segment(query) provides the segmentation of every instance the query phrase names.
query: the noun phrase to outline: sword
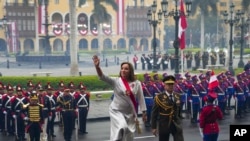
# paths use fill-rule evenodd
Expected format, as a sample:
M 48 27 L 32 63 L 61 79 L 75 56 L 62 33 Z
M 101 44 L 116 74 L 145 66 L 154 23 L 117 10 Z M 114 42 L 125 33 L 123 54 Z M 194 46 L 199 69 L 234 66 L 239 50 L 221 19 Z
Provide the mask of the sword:
M 75 125 L 76 123 L 76 128 L 75 132 L 76 136 L 75 134 L 76 141 L 78 140 L 78 136 L 79 124 L 79 111 L 77 111 L 77 116 L 76 121 Z
M 43 132 L 41 138 L 42 136 L 42 141 L 47 141 L 47 135 L 46 131 L 47 127 L 48 118 L 45 118 L 44 121 L 43 128 Z
M 4 133 L 6 136 L 7 132 L 7 112 L 5 115 L 5 133 Z
M 202 130 L 203 129 L 199 127 L 199 131 L 202 138 L 203 140 L 204 136 Z
M 192 101 L 190 102 L 191 106 L 190 104 L 191 108 L 191 118 L 193 118 L 193 108 Z
M 237 110 L 238 104 L 238 100 L 239 99 L 235 98 L 235 115 L 237 115 Z
M 18 136 L 17 123 L 17 117 L 15 117 L 15 128 L 16 140 L 19 140 Z

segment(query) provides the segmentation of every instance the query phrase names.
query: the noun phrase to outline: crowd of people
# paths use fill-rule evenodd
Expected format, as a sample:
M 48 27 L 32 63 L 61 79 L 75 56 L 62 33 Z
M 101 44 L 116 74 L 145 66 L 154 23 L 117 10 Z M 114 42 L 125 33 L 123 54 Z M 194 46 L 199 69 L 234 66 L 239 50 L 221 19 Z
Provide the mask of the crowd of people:
M 224 51 L 220 50 L 217 54 L 215 51 L 207 52 L 208 51 L 203 52 L 203 55 L 200 51 L 193 53 L 189 51 L 184 54 L 183 57 L 183 62 L 187 65 L 185 65 L 187 70 L 191 70 L 193 67 L 197 69 L 200 68 L 206 69 L 205 68 L 207 67 L 205 66 L 209 64 L 209 60 L 211 65 L 222 64 L 220 65 L 225 65 L 225 61 L 226 55 Z M 171 69 L 171 70 L 175 69 L 176 60 L 174 54 L 163 54 L 160 53 L 156 54 L 156 68 L 154 69 L 166 71 L 167 69 Z M 133 58 L 134 69 L 137 70 L 138 66 L 138 64 L 141 64 L 142 70 L 152 70 L 153 68 L 153 54 L 147 54 L 149 55 L 143 54 L 142 55 L 140 58 L 135 54 Z M 181 67 L 181 61 L 180 59 L 178 65 L 180 65 L 180 69 Z M 180 55 L 179 58 L 181 58 Z M 194 61 L 194 66 L 193 64 Z
M 63 81 L 58 82 L 58 89 L 54 89 L 52 85 L 48 82 L 47 84 L 37 83 L 39 84 L 33 84 L 32 81 L 27 81 L 27 88 L 23 88 L 19 85 L 13 86 L 10 84 L 4 84 L 0 81 L 0 131 L 4 133 L 9 136 L 13 136 L 19 141 L 25 141 L 28 137 L 30 141 L 46 141 L 55 137 L 54 130 L 54 125 L 56 117 L 60 120 L 59 124 L 64 128 L 63 133 L 65 141 L 71 141 L 72 131 L 75 130 L 79 134 L 87 134 L 86 129 L 86 122 L 89 106 L 89 100 L 90 96 L 82 82 L 78 86 L 71 82 L 65 85 Z M 25 137 L 25 136 L 26 133 L 30 135 Z
M 140 131 L 138 116 L 139 108 L 142 113 L 142 118 L 145 126 L 151 128 L 154 135 L 159 135 L 159 141 L 165 140 L 169 140 L 170 134 L 172 134 L 175 141 L 183 141 L 183 133 L 181 125 L 181 119 L 187 118 L 187 114 L 191 116 L 190 120 L 191 124 L 195 124 L 199 123 L 205 141 L 210 139 L 214 140 L 218 139 L 219 127 L 217 120 L 224 120 L 229 113 L 229 110 L 235 109 L 235 118 L 238 119 L 244 118 L 246 113 L 250 112 L 250 96 L 249 92 L 250 86 L 250 75 L 249 64 L 246 64 L 245 70 L 241 73 L 236 75 L 236 80 L 230 71 L 222 72 L 216 75 L 219 84 L 209 90 L 209 82 L 211 77 L 215 76 L 213 71 L 209 70 L 205 73 L 191 75 L 188 71 L 184 75 L 178 74 L 174 76 L 166 73 L 160 74 L 156 73 L 152 76 L 145 72 L 143 81 L 137 80 L 132 63 L 128 62 L 121 63 L 118 77 L 112 77 L 105 75 L 100 66 L 100 60 L 97 56 L 93 56 L 93 61 L 98 77 L 103 81 L 111 85 L 114 90 L 114 95 L 111 103 L 109 107 L 110 123 L 110 140 L 114 141 L 121 140 L 133 140 L 135 131 Z M 23 88 L 19 85 L 14 87 L 9 84 L 0 83 L 0 102 L 1 106 L 0 115 L 0 130 L 10 136 L 15 136 L 17 140 L 23 141 L 26 140 L 24 132 L 29 133 L 29 137 L 31 141 L 45 141 L 56 136 L 54 133 L 54 124 L 56 116 L 60 120 L 59 124 L 64 127 L 63 133 L 65 141 L 71 141 L 73 131 L 82 134 L 87 134 L 86 129 L 86 121 L 90 103 L 89 98 L 90 96 L 82 82 L 76 86 L 73 82 L 65 85 L 62 81 L 58 83 L 58 89 L 53 89 L 49 82 L 46 84 L 39 83 L 35 85 L 31 81 L 27 81 L 27 88 Z M 232 99 L 236 103 L 231 103 Z M 159 78 L 161 74 L 163 79 Z

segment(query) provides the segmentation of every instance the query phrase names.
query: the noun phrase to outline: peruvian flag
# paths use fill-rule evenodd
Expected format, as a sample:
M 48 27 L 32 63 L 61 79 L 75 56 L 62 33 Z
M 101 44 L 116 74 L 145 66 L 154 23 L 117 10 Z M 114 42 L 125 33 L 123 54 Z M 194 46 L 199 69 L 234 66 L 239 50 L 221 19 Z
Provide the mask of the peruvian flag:
M 39 5 L 38 10 L 38 33 L 41 34 L 45 34 L 45 27 L 44 22 L 45 24 L 45 17 L 46 19 L 45 14 L 46 9 L 44 8 L 46 8 L 43 2 L 42 5 Z
M 214 71 L 212 70 L 210 78 L 209 83 L 208 89 L 212 90 L 214 88 L 218 86 L 219 84 L 218 80 L 215 74 L 214 75 Z
M 125 8 L 125 0 L 116 0 L 117 6 L 118 4 L 117 19 L 117 35 L 123 35 L 124 33 L 124 28 L 125 26 L 124 27 L 125 20 L 124 22 L 125 12 L 124 14 Z
M 183 0 L 181 0 L 180 5 L 180 11 L 181 15 L 180 13 L 179 25 L 179 29 L 178 36 L 180 44 L 180 49 L 184 49 L 185 47 L 185 30 L 187 27 L 187 23 L 185 14 Z

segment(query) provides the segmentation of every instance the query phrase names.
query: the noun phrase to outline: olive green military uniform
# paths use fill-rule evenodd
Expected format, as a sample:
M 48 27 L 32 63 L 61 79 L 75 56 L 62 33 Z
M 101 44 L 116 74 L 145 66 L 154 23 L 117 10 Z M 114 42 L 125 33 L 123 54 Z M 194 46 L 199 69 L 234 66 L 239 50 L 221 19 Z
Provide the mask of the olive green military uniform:
M 167 95 L 166 92 L 164 92 L 160 94 L 155 96 L 154 100 L 154 104 L 152 110 L 151 125 L 152 129 L 158 129 L 159 135 L 159 141 L 168 141 L 169 139 L 169 135 L 172 134 L 174 139 L 174 141 L 182 141 L 184 140 L 182 130 L 181 119 L 179 118 L 180 102 L 180 94 L 176 93 L 173 93 L 173 101 L 169 98 L 171 97 Z

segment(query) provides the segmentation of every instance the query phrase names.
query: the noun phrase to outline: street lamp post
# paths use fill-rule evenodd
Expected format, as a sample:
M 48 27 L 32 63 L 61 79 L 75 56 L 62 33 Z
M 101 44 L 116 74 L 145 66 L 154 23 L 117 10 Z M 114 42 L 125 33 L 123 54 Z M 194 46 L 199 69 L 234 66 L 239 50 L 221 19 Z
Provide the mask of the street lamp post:
M 161 52 L 161 44 L 160 40 L 161 36 L 161 30 L 162 29 L 158 28 L 158 34 L 159 42 L 158 40 L 159 46 L 158 44 L 159 48 L 159 52 Z
M 173 45 L 175 49 L 175 75 L 178 74 L 179 74 L 179 40 L 178 36 L 179 28 L 179 21 L 180 17 L 184 15 L 185 16 L 188 16 L 190 14 L 191 10 L 192 1 L 187 0 L 185 3 L 186 5 L 186 9 L 187 15 L 183 12 L 178 9 L 178 0 L 174 0 L 175 2 L 175 9 L 169 12 L 167 10 L 168 3 L 167 0 L 163 0 L 161 3 L 162 6 L 164 6 L 166 7 L 161 9 L 163 9 L 164 16 L 165 18 L 170 17 L 170 16 L 174 18 L 175 22 L 175 39 Z
M 37 1 L 39 2 L 39 5 L 43 5 L 44 3 L 45 7 L 45 23 L 42 24 L 45 26 L 45 35 L 39 37 L 41 37 L 45 39 L 44 55 L 46 56 L 47 54 L 51 54 L 51 48 L 49 39 L 54 37 L 56 36 L 53 36 L 49 35 L 49 32 L 48 27 L 52 24 L 48 23 L 48 8 L 49 0 L 44 0 L 44 1 L 42 0 Z
M 148 10 L 147 16 L 149 23 L 149 24 L 153 26 L 153 72 L 155 73 L 157 72 L 156 67 L 156 48 L 157 44 L 156 39 L 156 29 L 158 23 L 159 25 L 162 19 L 162 13 L 160 9 L 158 13 L 157 12 L 158 16 L 158 19 L 156 19 L 156 15 L 155 17 L 157 6 L 156 1 L 154 1 L 151 7 L 152 8 Z
M 239 22 L 239 21 L 240 12 L 238 11 L 235 16 L 234 13 L 235 13 L 234 10 L 235 5 L 232 2 L 230 6 L 230 12 L 229 10 L 230 16 L 230 18 L 228 18 L 228 14 L 229 15 L 227 11 L 224 11 L 223 16 L 224 14 L 224 21 L 225 23 L 230 25 L 230 32 L 229 47 L 230 45 L 229 52 L 229 66 L 228 70 L 230 71 L 232 75 L 234 75 L 233 64 L 232 54 L 233 52 L 232 53 L 233 41 L 233 25 Z
M 245 42 L 244 37 L 244 31 L 245 27 L 247 27 L 249 25 L 250 21 L 249 17 L 245 22 L 244 12 L 239 13 L 241 14 L 241 24 L 240 22 L 239 26 L 241 29 L 241 37 L 240 42 L 241 46 L 240 51 L 240 59 L 238 64 L 238 68 L 244 68 L 243 56 L 244 48 L 244 40 Z

